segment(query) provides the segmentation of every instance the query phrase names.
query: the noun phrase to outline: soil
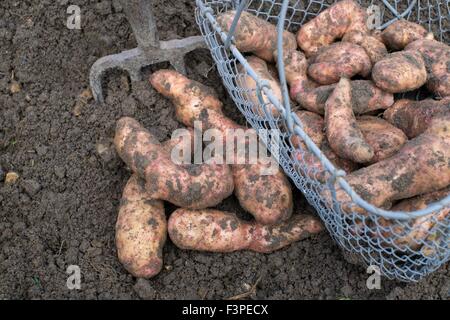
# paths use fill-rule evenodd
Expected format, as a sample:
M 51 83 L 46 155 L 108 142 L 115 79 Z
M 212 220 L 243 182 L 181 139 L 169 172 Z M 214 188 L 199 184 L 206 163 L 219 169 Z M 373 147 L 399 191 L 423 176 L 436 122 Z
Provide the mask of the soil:
M 180 126 L 175 120 L 171 104 L 159 95 L 144 81 L 131 84 L 126 73 L 115 71 L 108 74 L 106 87 L 107 98 L 105 105 L 98 105 L 91 100 L 84 104 L 80 94 L 89 87 L 88 78 L 90 67 L 98 58 L 136 46 L 131 30 L 117 1 L 101 0 L 48 0 L 36 1 L 2 0 L 0 6 L 0 180 L 4 180 L 4 173 L 14 171 L 20 175 L 18 182 L 8 185 L 0 181 L 0 299 L 223 299 L 245 292 L 257 282 L 256 290 L 248 298 L 273 299 L 404 299 L 412 298 L 449 299 L 450 269 L 448 264 L 418 283 L 408 284 L 382 279 L 382 290 L 368 290 L 365 285 L 367 277 L 364 268 L 347 262 L 340 250 L 327 233 L 296 243 L 285 249 L 269 255 L 246 252 L 227 254 L 213 254 L 183 251 L 176 248 L 169 240 L 164 249 L 165 268 L 152 280 L 137 280 L 127 273 L 117 259 L 114 241 L 114 229 L 121 192 L 130 174 L 111 146 L 115 123 L 122 116 L 132 116 L 139 120 L 161 140 L 169 138 L 172 131 Z M 193 16 L 195 1 L 154 0 L 161 40 L 200 34 Z M 243 124 L 243 120 L 226 94 L 208 52 L 202 49 L 192 53 L 186 58 L 189 76 L 215 88 L 224 102 L 229 116 Z M 82 8 L 82 30 L 66 29 L 67 8 L 72 3 Z M 80 290 L 69 290 L 66 285 L 68 275 L 65 271 L 69 265 L 79 265 L 82 276 Z M 244 214 L 233 197 L 223 202 L 220 208 Z M 314 211 L 306 203 L 300 192 L 296 192 L 296 211 Z M 167 66 L 163 64 L 147 68 L 146 73 Z M 175 209 L 167 204 L 167 215 Z

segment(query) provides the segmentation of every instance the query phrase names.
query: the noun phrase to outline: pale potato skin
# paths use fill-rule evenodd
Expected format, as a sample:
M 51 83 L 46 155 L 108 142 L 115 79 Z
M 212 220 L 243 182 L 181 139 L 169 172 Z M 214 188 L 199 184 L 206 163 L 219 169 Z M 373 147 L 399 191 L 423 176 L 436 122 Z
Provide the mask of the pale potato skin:
M 393 23 L 389 26 L 380 34 L 384 44 L 390 49 L 396 51 L 403 50 L 408 44 L 417 40 L 425 38 L 428 34 L 428 30 L 427 30 L 422 26 L 416 23 L 402 19 Z
M 243 10 L 234 33 L 235 45 L 242 52 L 251 52 L 260 58 L 268 62 L 274 62 L 274 52 L 276 51 L 277 35 L 276 26 Z M 217 15 L 217 22 L 224 32 L 229 32 L 234 17 L 236 12 L 233 10 Z M 297 45 L 295 35 L 285 30 L 283 34 L 283 48 L 287 51 L 296 49 Z
M 305 132 L 317 146 L 320 146 L 325 139 L 324 126 L 324 121 L 323 117 L 313 112 L 302 110 L 295 112 L 298 117 L 303 125 L 303 129 Z M 306 144 L 305 146 L 298 136 L 294 136 L 291 138 L 292 144 L 296 149 L 301 143 L 303 148 L 306 148 Z
M 248 63 L 260 78 L 268 81 L 273 94 L 278 100 L 281 104 L 283 101 L 282 94 L 280 85 L 278 81 L 274 78 L 269 70 L 267 65 L 265 61 L 255 56 L 251 56 L 246 58 Z M 265 111 L 261 108 L 257 93 L 257 85 L 253 78 L 247 74 L 245 74 L 245 71 L 241 65 L 239 70 L 245 75 L 242 82 L 243 87 L 252 91 L 245 94 L 248 99 L 254 104 L 253 111 L 257 114 L 261 116 L 265 116 L 266 115 Z M 261 92 L 264 103 L 266 104 L 267 110 L 271 115 L 278 116 L 279 112 L 271 102 L 264 92 Z
M 372 78 L 376 85 L 383 90 L 392 93 L 402 93 L 415 90 L 423 86 L 427 81 L 427 71 L 425 67 L 425 62 L 421 54 L 417 51 L 403 51 L 401 52 L 395 52 L 388 55 L 377 63 L 374 66 L 372 70 Z
M 435 235 L 430 232 L 437 222 L 441 222 L 445 220 L 450 213 L 450 208 L 448 207 L 440 210 L 435 213 L 414 219 L 408 223 L 408 226 L 406 230 L 404 225 L 396 223 L 394 221 L 386 219 L 380 219 L 380 223 L 385 227 L 390 227 L 393 232 L 386 232 L 382 235 L 396 240 L 394 242 L 397 247 L 403 250 L 409 249 L 414 250 L 420 249 L 423 245 L 424 241 L 439 240 L 431 237 L 438 237 L 441 235 Z M 424 209 L 430 204 L 440 200 L 450 195 L 450 187 L 445 188 L 445 189 L 429 193 L 412 198 L 404 200 L 392 207 L 392 211 L 396 211 L 411 212 Z M 430 247 L 428 248 L 423 248 L 423 252 L 427 255 L 432 255 L 434 252 L 434 248 Z M 401 237 L 400 235 L 407 233 Z M 447 237 L 447 243 L 449 240 Z
M 446 114 L 441 117 L 435 118 L 429 128 L 422 134 L 406 143 L 401 150 L 391 157 L 369 166 L 358 170 L 346 176 L 346 180 L 363 199 L 375 206 L 390 208 L 395 201 L 414 197 L 418 195 L 433 192 L 445 188 L 450 185 L 450 114 Z M 337 199 L 344 203 L 350 203 L 351 199 L 347 193 L 338 187 L 337 194 Z M 329 194 L 324 196 L 329 198 Z M 352 210 L 360 210 L 355 208 Z
M 293 243 L 304 239 L 320 232 L 324 229 L 320 221 L 313 216 L 296 214 L 286 221 L 272 226 L 263 225 L 256 222 L 247 222 L 240 219 L 233 213 L 209 209 L 205 210 L 196 210 L 178 209 L 170 216 L 168 224 L 168 232 L 171 239 L 174 244 L 181 249 L 225 253 L 243 250 L 248 250 L 263 253 L 270 253 L 280 249 Z
M 297 35 L 297 41 L 298 45 L 305 53 L 308 58 L 316 53 L 322 47 L 327 46 L 344 36 L 348 32 L 355 30 L 368 33 L 367 20 L 367 15 L 365 11 L 356 1 L 350 0 L 337 1 L 338 2 L 322 12 L 316 17 L 301 27 Z
M 441 97 L 445 97 L 450 96 L 450 46 L 444 43 L 434 40 L 425 38 L 425 39 L 416 40 L 408 45 L 404 50 L 411 51 L 417 51 L 421 53 L 425 62 L 427 73 L 428 71 L 427 87 L 430 91 Z
M 161 271 L 163 264 L 163 257 L 162 252 L 167 236 L 167 223 L 165 214 L 163 201 L 152 199 L 145 189 L 145 182 L 136 175 L 133 175 L 129 180 L 123 192 L 116 224 L 116 232 L 115 239 L 119 261 L 122 263 L 126 270 L 136 277 L 141 278 L 150 278 L 155 276 Z
M 372 63 L 366 51 L 363 47 L 349 42 L 338 42 L 322 48 L 309 60 L 308 74 L 317 84 L 326 85 L 337 83 L 342 77 L 351 78 L 354 76 L 359 75 L 366 77 L 369 75 L 372 68 Z
M 264 176 L 262 172 L 268 166 L 257 159 L 256 163 L 245 162 L 235 153 L 235 161 L 231 168 L 235 181 L 234 191 L 242 207 L 255 217 L 258 222 L 265 224 L 273 224 L 287 219 L 292 215 L 293 198 L 290 184 L 283 172 L 277 166 L 275 174 Z M 245 129 L 223 115 L 221 108 L 215 108 L 222 103 L 212 95 L 208 96 L 208 91 L 200 94 L 208 103 L 203 104 L 201 100 L 191 100 L 186 98 L 186 88 L 199 87 L 196 83 L 180 74 L 170 70 L 160 70 L 151 75 L 150 82 L 156 90 L 173 101 L 175 106 L 177 119 L 184 124 L 192 127 L 195 121 L 200 121 L 204 130 L 211 129 L 217 129 L 221 131 L 226 143 L 227 130 L 232 129 L 245 131 Z M 256 136 L 256 132 L 251 129 L 250 134 Z M 213 99 L 216 103 L 209 103 Z M 277 186 L 276 190 L 271 186 Z
M 388 54 L 387 49 L 383 42 L 379 41 L 377 37 L 358 30 L 356 30 L 346 33 L 342 39 L 342 41 L 352 43 L 360 46 L 364 48 L 370 59 L 373 65 L 379 61 Z
M 399 100 L 390 108 L 385 111 L 383 117 L 389 122 L 402 130 L 411 139 L 423 133 L 429 126 L 433 118 L 437 117 L 445 113 L 450 112 L 450 96 L 441 100 L 426 99 L 421 101 L 416 101 L 404 99 Z
M 374 157 L 374 150 L 366 141 L 361 131 L 358 127 L 352 107 L 352 101 L 351 84 L 350 80 L 346 78 L 342 78 L 326 102 L 325 114 L 326 132 L 328 141 L 332 149 L 339 156 L 357 163 L 369 163 Z
M 131 169 L 135 173 L 146 181 L 146 189 L 151 198 L 165 200 L 178 206 L 197 209 L 210 207 L 218 204 L 233 193 L 233 178 L 229 166 L 220 164 L 178 165 L 172 161 L 170 150 L 166 150 L 152 135 L 135 120 L 124 116 L 117 122 L 116 133 L 114 141 L 117 152 L 122 159 Z
M 298 102 L 304 109 L 323 115 L 325 111 L 325 104 L 331 94 L 337 85 L 330 85 L 320 86 L 316 83 L 308 78 L 307 73 L 308 64 L 305 56 L 299 51 L 284 52 L 285 72 L 287 81 L 290 86 L 290 94 L 291 98 Z M 355 80 L 351 81 L 352 91 L 352 100 L 353 110 L 355 114 L 363 114 L 381 109 L 386 109 L 393 105 L 394 101 L 393 94 L 384 91 L 375 86 L 373 82 L 369 80 Z
M 295 112 L 303 124 L 303 129 L 329 160 L 338 168 L 345 171 L 346 173 L 350 173 L 358 168 L 356 164 L 348 160 L 340 158 L 330 147 L 325 136 L 325 122 L 321 115 L 304 110 Z M 292 146 L 297 149 L 302 148 L 295 151 L 294 154 L 295 158 L 301 163 L 308 167 L 307 175 L 324 183 L 329 176 L 325 171 L 325 169 L 319 158 L 314 155 L 307 147 L 305 143 L 298 136 L 294 136 L 291 138 Z
M 363 135 L 367 143 L 371 146 L 374 151 L 374 157 L 371 161 L 371 163 L 375 163 L 390 157 L 400 150 L 402 146 L 406 143 L 408 139 L 404 132 L 385 120 L 372 116 L 365 116 L 357 118 L 357 124 Z

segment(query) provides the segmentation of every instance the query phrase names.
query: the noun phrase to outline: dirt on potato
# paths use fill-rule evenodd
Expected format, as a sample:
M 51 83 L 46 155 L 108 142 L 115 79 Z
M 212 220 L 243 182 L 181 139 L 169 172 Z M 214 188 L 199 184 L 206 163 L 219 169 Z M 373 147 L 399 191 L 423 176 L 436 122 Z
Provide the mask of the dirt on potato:
M 103 0 L 51 0 L 33 1 L 4 0 L 0 2 L 0 293 L 0 299 L 220 299 L 246 292 L 260 278 L 256 289 L 248 298 L 273 299 L 403 299 L 411 298 L 449 299 L 450 271 L 448 264 L 418 283 L 409 284 L 383 279 L 381 290 L 368 290 L 366 286 L 367 275 L 365 268 L 349 263 L 327 233 L 304 240 L 272 254 L 241 252 L 226 254 L 201 253 L 179 250 L 168 240 L 164 250 L 164 268 L 158 276 L 150 280 L 137 280 L 127 273 L 118 260 L 114 239 L 114 230 L 121 194 L 130 174 L 112 147 L 115 123 L 122 116 L 133 116 L 161 140 L 169 138 L 173 130 L 182 126 L 175 120 L 173 105 L 155 92 L 146 81 L 130 83 L 127 74 L 119 71 L 109 72 L 105 86 L 107 96 L 105 105 L 96 105 L 85 90 L 89 87 L 88 76 L 91 65 L 100 57 L 137 46 L 131 30 L 117 1 Z M 161 39 L 171 39 L 200 34 L 194 19 L 195 1 L 154 0 L 154 7 Z M 214 88 L 224 102 L 226 114 L 241 124 L 245 123 L 223 87 L 207 50 L 192 52 L 187 58 L 188 76 Z M 66 27 L 67 7 L 73 3 L 82 9 L 81 30 L 71 30 Z M 69 290 L 66 286 L 68 265 L 79 265 L 81 272 L 81 290 Z M 231 197 L 223 202 L 218 209 L 237 212 L 240 217 L 249 218 L 239 207 L 235 198 Z M 313 213 L 300 192 L 295 191 L 295 211 Z M 5 173 L 15 171 L 20 177 L 11 185 L 3 183 Z M 145 69 L 147 73 L 168 65 L 162 64 Z M 167 215 L 177 208 L 166 204 Z

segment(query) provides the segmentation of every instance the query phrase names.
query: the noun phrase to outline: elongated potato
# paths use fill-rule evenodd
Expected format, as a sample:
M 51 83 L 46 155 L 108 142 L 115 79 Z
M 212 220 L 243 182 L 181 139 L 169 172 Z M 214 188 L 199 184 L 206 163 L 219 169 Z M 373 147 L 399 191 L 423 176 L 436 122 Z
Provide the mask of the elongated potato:
M 135 120 L 131 118 L 123 117 L 117 123 L 115 141 L 116 150 L 124 162 L 140 177 L 146 179 L 146 190 L 152 198 L 168 201 L 178 206 L 189 208 L 203 208 L 215 206 L 233 193 L 233 178 L 229 166 L 212 164 L 190 165 L 177 165 L 172 161 L 170 152 L 162 147 L 160 143 L 144 128 Z
M 405 49 L 408 51 L 417 51 L 421 53 L 424 59 L 428 75 L 427 84 L 427 88 L 432 92 L 439 96 L 443 97 L 450 96 L 450 46 L 436 40 L 424 39 L 420 39 L 409 44 Z
M 242 52 L 251 52 L 268 62 L 274 61 L 274 51 L 276 51 L 277 35 L 276 26 L 248 12 L 243 11 L 241 15 L 235 31 L 234 38 L 236 47 Z M 234 10 L 230 10 L 217 16 L 217 21 L 224 32 L 229 32 L 233 20 L 236 12 Z M 297 45 L 295 35 L 287 31 L 284 31 L 283 36 L 283 48 L 287 51 L 296 49 Z
M 345 34 L 342 41 L 352 43 L 361 46 L 366 52 L 370 58 L 373 65 L 379 61 L 383 58 L 388 54 L 386 47 L 383 42 L 379 41 L 377 37 L 371 35 L 364 32 L 358 30 L 354 30 Z
M 235 157 L 231 166 L 232 171 L 235 178 L 235 193 L 242 207 L 255 217 L 258 222 L 265 224 L 273 224 L 289 218 L 292 213 L 293 202 L 291 185 L 278 166 L 271 175 L 264 175 L 267 170 L 267 164 L 257 159 L 252 163 L 243 160 L 235 148 Z M 198 95 L 208 102 L 203 104 L 201 99 L 188 99 L 184 96 L 190 93 L 192 87 L 200 88 L 195 81 L 190 80 L 177 72 L 169 70 L 160 70 L 151 75 L 150 81 L 153 87 L 164 96 L 171 98 L 175 106 L 178 120 L 188 126 L 193 126 L 194 121 L 200 121 L 204 129 L 217 129 L 222 133 L 224 142 L 228 145 L 235 142 L 235 136 L 226 134 L 230 131 L 237 133 L 239 129 L 244 135 L 246 133 L 251 136 L 256 136 L 254 130 L 247 131 L 223 115 L 220 108 L 215 107 L 221 105 L 220 101 L 212 95 L 208 95 L 208 91 L 199 90 Z M 214 99 L 215 103 L 208 103 Z M 277 186 L 276 190 L 271 186 Z
M 388 55 L 383 59 L 376 63 L 372 71 L 372 77 L 376 85 L 380 88 L 391 93 L 402 93 L 415 90 L 419 88 L 425 84 L 427 80 L 427 72 L 424 60 L 419 52 L 415 51 L 403 51 L 401 52 L 396 52 Z
M 425 132 L 414 139 L 407 142 L 400 151 L 391 157 L 347 175 L 346 180 L 363 199 L 376 206 L 390 208 L 394 201 L 413 197 L 418 195 L 433 192 L 445 188 L 450 185 L 450 114 L 446 114 L 441 117 L 435 118 Z M 345 204 L 350 201 L 349 195 L 337 186 L 337 199 Z M 326 192 L 325 196 L 329 199 L 330 195 Z M 357 207 L 352 209 L 360 211 Z
M 307 215 L 294 215 L 287 221 L 276 225 L 270 226 L 262 225 L 255 222 L 246 222 L 240 219 L 233 213 L 214 210 L 197 210 L 178 209 L 169 217 L 168 228 L 169 236 L 174 244 L 181 249 L 226 253 L 241 250 L 249 250 L 262 253 L 269 253 L 278 250 L 295 242 L 306 238 L 323 230 L 323 226 L 317 218 Z
M 402 130 L 409 138 L 413 138 L 424 132 L 429 126 L 433 118 L 441 115 L 447 112 L 450 112 L 450 97 L 439 100 L 428 99 L 420 101 L 407 100 L 407 99 L 398 100 L 393 106 L 384 112 L 384 118 L 389 122 Z
M 337 2 L 329 8 L 323 11 L 316 17 L 301 27 L 297 35 L 297 42 L 299 46 L 305 53 L 308 57 L 316 53 L 321 47 L 329 45 L 336 40 L 341 38 L 348 32 L 356 30 L 368 33 L 367 20 L 367 15 L 363 8 L 355 1 L 351 0 L 344 0 Z
M 152 199 L 152 195 L 147 192 L 145 186 L 145 181 L 134 175 L 129 180 L 124 190 L 120 206 L 116 227 L 116 244 L 119 260 L 122 263 L 126 270 L 136 277 L 143 278 L 150 278 L 156 275 L 160 272 L 163 265 L 162 251 L 166 240 L 167 230 L 167 224 L 165 215 L 163 201 Z
M 320 115 L 307 111 L 297 111 L 296 113 L 303 125 L 303 129 L 329 160 L 338 168 L 344 170 L 347 174 L 357 169 L 357 165 L 354 163 L 348 160 L 340 158 L 330 147 L 327 140 L 326 140 L 324 128 L 325 127 L 324 120 Z M 293 136 L 291 140 L 293 147 L 299 149 L 294 152 L 294 156 L 299 162 L 309 169 L 307 173 L 310 177 L 316 179 L 321 182 L 325 182 L 329 176 L 325 171 L 325 169 L 321 161 L 309 150 L 304 142 L 298 136 Z
M 359 163 L 369 163 L 374 157 L 374 150 L 366 141 L 361 131 L 358 127 L 352 107 L 352 91 L 350 79 L 342 78 L 329 98 L 326 103 L 325 114 L 326 131 L 328 141 L 331 147 L 340 157 Z
M 425 241 L 440 241 L 439 237 L 445 237 L 446 235 L 429 233 L 436 224 L 445 220 L 450 213 L 450 208 L 447 207 L 435 213 L 414 219 L 410 223 L 402 222 L 398 223 L 391 220 L 381 219 L 380 224 L 391 230 L 384 233 L 384 237 L 395 239 L 394 244 L 401 250 L 408 250 L 406 249 L 417 250 L 425 245 Z M 403 211 L 410 212 L 418 210 L 425 209 L 428 205 L 444 198 L 450 194 L 450 187 L 409 199 L 404 200 L 397 204 L 391 209 L 394 211 Z M 428 245 L 421 250 L 427 255 L 431 255 L 435 253 L 435 247 Z M 441 232 L 436 232 L 441 234 L 445 228 L 441 228 Z M 450 240 L 447 238 L 447 242 Z
M 381 34 L 382 39 L 385 45 L 391 49 L 396 51 L 404 49 L 408 44 L 417 40 L 425 38 L 428 34 L 428 32 L 425 28 L 420 25 L 416 23 L 402 19 L 393 23 L 384 30 Z
M 335 88 L 335 84 L 332 85 L 320 86 L 307 78 L 307 61 L 304 55 L 298 51 L 292 51 L 284 54 L 285 72 L 287 81 L 290 86 L 290 96 L 295 100 L 304 108 L 310 111 L 323 115 L 325 111 L 325 104 L 331 94 Z M 373 82 L 369 80 L 355 80 L 351 81 L 352 91 L 352 98 L 353 110 L 355 114 L 363 114 L 381 109 L 386 109 L 393 105 L 394 101 L 393 94 L 384 91 L 375 86 Z
M 403 131 L 390 124 L 390 123 L 380 118 L 371 116 L 365 116 L 357 119 L 357 124 L 363 135 L 367 143 L 371 146 L 374 151 L 374 158 L 370 161 L 374 163 L 390 157 L 400 150 L 403 145 L 407 142 L 407 138 Z
M 356 75 L 360 75 L 366 77 L 369 75 L 372 68 L 372 63 L 366 51 L 361 46 L 347 42 L 338 42 L 322 48 L 309 60 L 310 64 L 308 68 L 308 75 L 316 82 L 323 85 L 327 85 L 337 83 L 341 77 L 351 78 Z
M 273 93 L 280 103 L 284 102 L 283 101 L 281 89 L 279 82 L 272 76 L 265 61 L 255 56 L 251 56 L 247 58 L 248 65 L 249 64 L 260 78 L 265 80 L 269 82 L 271 88 Z M 258 115 L 265 116 L 265 112 L 262 108 L 256 92 L 257 88 L 257 84 L 251 76 L 245 75 L 243 82 L 243 86 L 251 91 L 245 94 L 246 96 L 254 105 L 253 111 Z M 280 115 L 278 111 L 265 94 L 266 93 L 262 92 L 262 96 L 265 106 L 267 109 L 268 113 L 276 116 Z M 245 73 L 242 66 L 240 66 L 240 72 Z

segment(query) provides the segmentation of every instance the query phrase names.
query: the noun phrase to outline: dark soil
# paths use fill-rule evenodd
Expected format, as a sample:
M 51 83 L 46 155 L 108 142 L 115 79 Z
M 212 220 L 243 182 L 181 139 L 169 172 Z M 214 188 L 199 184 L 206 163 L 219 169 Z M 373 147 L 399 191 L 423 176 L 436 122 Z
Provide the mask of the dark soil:
M 106 105 L 98 105 L 91 101 L 74 111 L 80 93 L 88 87 L 89 68 L 99 57 L 135 47 L 134 38 L 121 10 L 114 0 L 37 1 L 2 0 L 0 4 L 0 181 L 4 176 L 3 172 L 16 171 L 21 177 L 11 186 L 0 182 L 0 299 L 41 299 L 49 298 L 114 299 L 141 298 L 156 299 L 222 299 L 245 292 L 260 278 L 256 291 L 250 298 L 273 299 L 305 299 L 376 298 L 403 299 L 407 298 L 448 299 L 450 284 L 450 268 L 446 266 L 416 285 L 383 280 L 381 290 L 368 290 L 365 285 L 367 277 L 364 268 L 347 263 L 340 250 L 327 233 L 295 244 L 281 251 L 268 255 L 245 252 L 226 254 L 207 254 L 177 250 L 169 240 L 164 250 L 165 267 L 161 274 L 149 281 L 137 280 L 128 274 L 117 260 L 114 242 L 114 228 L 121 192 L 130 174 L 110 146 L 115 123 L 123 115 L 135 117 L 163 141 L 179 124 L 175 121 L 171 104 L 152 90 L 146 81 L 130 84 L 126 73 L 112 72 L 108 77 Z M 161 39 L 181 38 L 199 33 L 193 17 L 194 1 L 161 0 L 154 1 Z M 197 51 L 187 57 L 189 76 L 215 88 L 226 103 L 227 114 L 244 124 L 223 88 L 207 51 Z M 70 3 L 82 7 L 82 30 L 66 29 L 66 8 Z M 71 290 L 66 287 L 68 265 L 79 265 L 82 273 L 81 290 Z M 312 211 L 300 193 L 296 193 L 296 209 Z M 240 211 L 234 198 L 229 198 L 219 207 L 232 211 Z M 9 88 L 15 80 L 21 85 L 20 92 L 12 94 Z M 168 213 L 175 208 L 167 206 Z

